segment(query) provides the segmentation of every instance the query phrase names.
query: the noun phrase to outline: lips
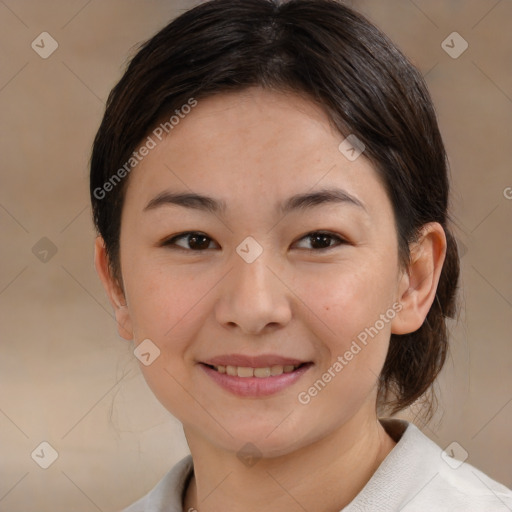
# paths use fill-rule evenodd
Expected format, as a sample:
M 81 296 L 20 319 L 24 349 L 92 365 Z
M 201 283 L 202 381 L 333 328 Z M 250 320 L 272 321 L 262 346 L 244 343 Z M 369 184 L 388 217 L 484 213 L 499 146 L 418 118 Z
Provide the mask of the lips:
M 311 362 L 296 365 L 273 365 L 269 367 L 240 367 L 229 365 L 225 366 L 219 365 L 218 366 L 201 363 L 197 366 L 211 379 L 221 387 L 235 395 L 246 398 L 261 398 L 275 394 L 296 383 L 306 373 L 315 365 Z M 273 359 L 264 359 L 264 361 L 274 361 L 279 360 L 274 357 Z M 297 361 L 287 358 L 281 358 L 280 360 L 291 361 Z M 226 362 L 226 358 L 221 360 Z M 230 361 L 234 361 L 233 357 Z
M 222 374 L 226 374 L 230 376 L 235 376 L 247 378 L 252 377 L 264 378 L 276 376 L 286 373 L 290 373 L 304 366 L 306 363 L 299 365 L 276 365 L 265 367 L 256 367 L 258 368 L 235 366 L 229 365 L 225 366 L 221 365 L 216 366 L 204 365 Z
M 267 354 L 251 356 L 240 354 L 226 354 L 198 361 L 200 367 L 213 381 L 226 390 L 240 397 L 264 397 L 277 393 L 294 384 L 299 379 L 315 364 L 311 361 L 298 359 L 275 354 Z
M 310 361 L 271 354 L 254 356 L 250 356 L 239 354 L 232 354 L 228 355 L 220 355 L 201 362 L 207 365 L 216 367 L 221 366 L 225 366 L 261 368 L 276 366 L 299 366 Z
M 247 378 L 252 377 L 264 378 L 293 372 L 307 363 L 297 359 L 272 354 L 256 356 L 248 356 L 240 354 L 232 354 L 212 358 L 202 364 L 222 374 Z

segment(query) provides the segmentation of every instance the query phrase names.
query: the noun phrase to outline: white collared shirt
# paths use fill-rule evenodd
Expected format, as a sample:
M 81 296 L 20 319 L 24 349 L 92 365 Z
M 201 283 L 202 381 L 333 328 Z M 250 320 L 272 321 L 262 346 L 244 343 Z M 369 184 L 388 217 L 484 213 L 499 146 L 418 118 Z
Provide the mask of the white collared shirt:
M 397 443 L 358 495 L 341 512 L 508 512 L 512 512 L 512 490 L 497 482 L 466 462 L 460 464 L 456 461 L 447 459 L 441 448 L 432 441 L 413 424 L 403 420 L 391 419 L 379 419 L 388 433 Z M 193 472 L 193 461 L 190 454 L 177 463 L 150 492 L 121 512 L 185 512 L 182 507 L 182 502 L 186 488 Z

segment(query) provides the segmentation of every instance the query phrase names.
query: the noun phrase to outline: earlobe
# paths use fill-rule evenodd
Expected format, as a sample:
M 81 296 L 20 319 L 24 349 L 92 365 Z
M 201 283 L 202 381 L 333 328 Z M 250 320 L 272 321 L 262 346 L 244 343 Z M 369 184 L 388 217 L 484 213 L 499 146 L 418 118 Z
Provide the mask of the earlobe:
M 404 306 L 392 322 L 391 329 L 392 334 L 407 334 L 418 330 L 422 325 L 435 298 L 437 288 L 446 254 L 446 235 L 440 223 L 434 222 L 423 226 L 420 236 L 415 244 L 411 248 L 410 264 L 401 277 L 398 288 L 398 301 Z
M 111 274 L 110 268 L 103 238 L 97 235 L 95 242 L 95 252 L 94 261 L 96 270 L 106 292 L 110 302 L 114 309 L 119 335 L 130 342 L 133 338 L 133 333 L 131 320 L 129 310 L 126 303 L 124 294 L 119 284 Z

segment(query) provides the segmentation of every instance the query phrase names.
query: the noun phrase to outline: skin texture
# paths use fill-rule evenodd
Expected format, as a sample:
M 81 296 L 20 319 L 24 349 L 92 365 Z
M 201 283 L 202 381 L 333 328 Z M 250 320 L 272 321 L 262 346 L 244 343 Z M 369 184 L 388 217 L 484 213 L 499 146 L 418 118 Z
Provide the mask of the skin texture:
M 204 99 L 130 174 L 122 216 L 120 247 L 123 288 L 110 277 L 102 237 L 96 238 L 96 267 L 115 310 L 121 336 L 138 344 L 148 338 L 161 349 L 160 356 L 149 366 L 140 365 L 147 383 L 165 408 L 181 421 L 194 461 L 195 474 L 186 492 L 185 511 L 194 506 L 198 511 L 337 511 L 353 500 L 394 445 L 376 417 L 376 382 L 385 360 L 391 333 L 408 333 L 420 328 L 433 301 L 446 251 L 446 237 L 438 223 L 427 224 L 417 245 L 413 246 L 410 268 L 399 269 L 396 232 L 391 203 L 374 168 L 363 155 L 351 162 L 337 149 L 344 137 L 332 128 L 323 110 L 302 96 L 253 88 Z M 284 355 L 315 363 L 293 386 L 266 398 L 240 398 L 219 387 L 197 364 L 212 357 L 228 353 Z M 298 402 L 297 395 L 306 390 L 349 349 L 353 340 L 399 302 L 402 309 L 306 406 Z M 283 215 L 276 206 L 292 195 L 337 186 L 360 200 L 364 209 L 346 202 L 324 204 Z M 200 193 L 226 202 L 226 212 L 215 214 L 168 204 L 144 212 L 147 202 L 165 190 Z M 235 250 L 248 235 L 254 238 L 264 251 L 253 263 L 246 263 Z M 188 230 L 207 234 L 204 251 L 193 251 L 186 236 L 167 247 L 161 242 Z M 251 468 L 240 461 L 236 454 L 248 441 L 256 446 L 263 457 Z M 335 237 L 320 245 L 306 235 L 327 230 Z M 336 235 L 348 241 L 339 244 Z

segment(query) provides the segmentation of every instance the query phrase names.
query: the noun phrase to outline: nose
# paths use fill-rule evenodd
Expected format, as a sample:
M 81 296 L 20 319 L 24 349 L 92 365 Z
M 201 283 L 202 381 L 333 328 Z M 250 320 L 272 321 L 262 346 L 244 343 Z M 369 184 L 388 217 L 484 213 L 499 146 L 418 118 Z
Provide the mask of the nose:
M 286 286 L 284 276 L 279 275 L 278 267 L 266 254 L 270 251 L 264 251 L 255 261 L 248 263 L 235 254 L 233 260 L 234 266 L 222 284 L 215 310 L 216 318 L 221 326 L 231 329 L 238 329 L 245 334 L 260 334 L 267 330 L 275 330 L 281 328 L 290 322 L 292 316 L 291 301 L 293 295 Z

